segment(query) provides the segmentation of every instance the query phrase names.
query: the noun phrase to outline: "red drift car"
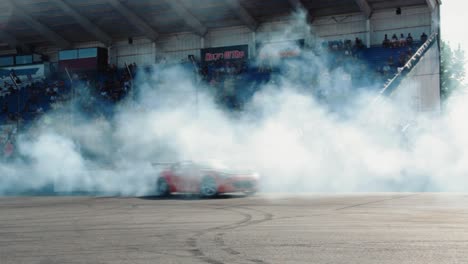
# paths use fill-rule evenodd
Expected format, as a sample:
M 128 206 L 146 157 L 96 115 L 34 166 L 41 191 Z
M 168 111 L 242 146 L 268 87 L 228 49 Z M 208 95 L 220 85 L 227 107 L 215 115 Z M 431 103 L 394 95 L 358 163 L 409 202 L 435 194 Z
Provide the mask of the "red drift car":
M 175 193 L 186 193 L 199 194 L 205 197 L 211 197 L 219 194 L 241 192 L 250 195 L 257 193 L 258 183 L 258 175 L 254 173 L 227 172 L 222 166 L 197 164 L 193 162 L 181 162 L 177 163 L 153 163 L 153 166 L 167 166 L 159 175 L 156 188 L 158 195 L 165 196 Z

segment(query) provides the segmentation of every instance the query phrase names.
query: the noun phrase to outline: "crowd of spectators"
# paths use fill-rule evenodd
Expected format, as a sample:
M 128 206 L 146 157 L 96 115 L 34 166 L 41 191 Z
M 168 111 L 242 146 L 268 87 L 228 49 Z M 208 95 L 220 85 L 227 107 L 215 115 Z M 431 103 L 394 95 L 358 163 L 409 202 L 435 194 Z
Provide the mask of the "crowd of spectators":
M 16 130 L 14 127 L 8 126 L 0 126 L 0 161 L 7 161 L 11 160 L 14 156 L 15 152 L 16 138 Z
M 414 54 L 415 50 L 420 45 L 426 42 L 428 38 L 427 34 L 423 32 L 420 37 L 419 42 L 414 40 L 412 35 L 409 32 L 406 37 L 403 33 L 400 34 L 400 38 L 398 38 L 397 34 L 393 34 L 391 40 L 386 33 L 382 43 L 382 47 L 386 49 L 393 49 L 397 50 L 397 54 L 390 56 L 387 60 L 385 64 L 378 67 L 377 70 L 380 73 L 385 77 L 391 77 L 397 69 L 403 67 L 411 59 Z
M 408 33 L 406 37 L 403 33 L 401 33 L 399 38 L 396 33 L 395 35 L 394 33 L 390 40 L 387 33 L 386 35 L 385 33 L 384 39 L 382 43 L 382 47 L 387 48 L 393 48 L 408 47 L 412 47 L 415 42 L 411 33 Z M 428 37 L 424 31 L 420 37 L 420 44 L 422 44 L 427 41 Z
M 64 102 L 74 98 L 86 97 L 80 104 L 84 112 L 92 113 L 96 111 L 96 104 L 104 101 L 111 104 L 121 100 L 132 91 L 133 82 L 139 67 L 133 63 L 119 69 L 116 65 L 109 65 L 105 71 L 99 73 L 89 72 L 72 73 L 71 80 L 65 75 L 52 79 L 34 80 L 29 76 L 16 76 L 15 72 L 11 72 L 10 76 L 0 77 L 0 117 L 6 123 L 13 122 L 20 123 L 26 119 L 33 119 L 39 117 L 50 109 L 56 109 L 63 106 Z M 363 51 L 367 50 L 363 40 L 359 38 L 324 42 L 322 47 L 328 50 L 331 55 L 329 65 L 331 70 L 341 66 L 351 73 L 353 81 L 362 84 L 363 80 L 368 80 L 372 82 L 377 78 L 374 73 L 384 77 L 389 77 L 399 67 L 403 67 L 408 60 L 413 56 L 417 44 L 425 42 L 429 37 L 424 33 L 420 36 L 419 41 L 415 41 L 410 32 L 406 36 L 402 32 L 399 37 L 395 33 L 390 39 L 387 34 L 382 43 L 383 48 L 396 51 L 385 62 L 378 66 L 376 71 L 372 71 L 362 58 Z M 192 65 L 199 74 L 200 78 L 210 87 L 217 101 L 231 109 L 240 108 L 240 103 L 237 97 L 239 86 L 246 87 L 246 75 L 253 71 L 258 75 L 269 75 L 275 70 L 269 58 L 259 58 L 255 65 L 246 60 L 219 60 L 206 63 L 198 63 L 193 60 L 186 62 Z M 10 101 L 18 100 L 17 109 L 12 109 Z
M 343 55 L 350 56 L 356 56 L 358 52 L 359 51 L 365 49 L 366 47 L 362 39 L 356 37 L 354 41 L 353 43 L 353 41 L 349 39 L 344 40 L 337 40 L 325 42 L 323 42 L 323 47 L 327 48 L 330 52 L 341 52 L 345 54 Z
M 16 131 L 31 123 L 31 121 L 39 119 L 44 113 L 50 110 L 60 110 L 67 105 L 67 101 L 74 100 L 73 107 L 79 107 L 80 114 L 100 115 L 106 103 L 112 104 L 122 99 L 131 90 L 133 79 L 137 72 L 137 65 L 134 63 L 127 66 L 123 69 L 117 69 L 116 65 L 111 65 L 102 73 L 92 72 L 73 73 L 70 81 L 67 75 L 59 77 L 56 74 L 54 79 L 44 78 L 34 79 L 29 76 L 17 76 L 15 72 L 11 71 L 9 76 L 0 77 L 1 84 L 0 89 L 0 159 L 8 159 L 13 156 L 15 147 L 15 139 Z M 2 129 L 5 125 L 9 129 Z M 14 126 L 14 130 L 9 128 Z
M 242 60 L 234 60 L 230 61 L 226 60 L 220 60 L 216 61 L 210 62 L 202 66 L 200 71 L 203 82 L 204 81 L 208 84 L 215 97 L 216 101 L 229 107 L 230 108 L 234 109 L 239 107 L 239 103 L 236 99 L 236 82 L 242 79 L 242 75 L 247 71 L 247 63 Z
M 133 63 L 128 65 L 123 69 L 118 69 L 115 64 L 109 65 L 104 73 L 95 79 L 89 78 L 89 74 L 85 76 L 80 79 L 80 82 L 86 83 L 89 88 L 95 90 L 99 91 L 100 96 L 111 101 L 116 102 L 120 100 L 128 93 L 129 93 L 132 87 L 132 81 L 136 74 L 138 68 L 136 64 Z
M 395 74 L 399 68 L 403 67 L 413 56 L 420 45 L 427 41 L 428 37 L 425 33 L 422 33 L 419 40 L 414 40 L 411 33 L 404 35 L 402 32 L 399 37 L 395 33 L 390 39 L 386 34 L 382 43 L 384 50 L 378 51 L 379 48 L 373 49 L 373 53 L 377 52 L 382 54 L 388 54 L 389 57 L 381 59 L 374 63 L 372 57 L 379 57 L 379 55 L 368 55 L 368 50 L 361 39 L 356 38 L 354 42 L 350 40 L 337 40 L 324 42 L 322 47 L 328 50 L 330 55 L 330 60 L 329 67 L 332 69 L 338 67 L 345 67 L 351 74 L 354 84 L 359 85 L 365 85 L 369 83 L 380 82 L 384 82 Z M 376 66 L 376 70 L 371 69 Z M 372 61 L 365 61 L 370 59 Z

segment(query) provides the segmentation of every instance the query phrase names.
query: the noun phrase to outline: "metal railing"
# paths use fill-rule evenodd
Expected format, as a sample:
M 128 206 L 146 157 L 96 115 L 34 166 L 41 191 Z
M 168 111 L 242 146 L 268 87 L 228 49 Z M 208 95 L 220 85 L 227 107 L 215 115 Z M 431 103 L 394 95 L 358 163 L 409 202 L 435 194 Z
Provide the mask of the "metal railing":
M 383 89 L 379 92 L 379 96 L 374 100 L 374 103 L 378 101 L 385 95 L 393 93 L 397 87 L 401 84 L 402 80 L 410 73 L 422 58 L 425 54 L 432 46 L 436 42 L 438 35 L 435 31 L 429 37 L 425 43 L 424 43 L 406 63 L 403 67 L 398 68 L 397 73 L 390 79 L 386 82 Z

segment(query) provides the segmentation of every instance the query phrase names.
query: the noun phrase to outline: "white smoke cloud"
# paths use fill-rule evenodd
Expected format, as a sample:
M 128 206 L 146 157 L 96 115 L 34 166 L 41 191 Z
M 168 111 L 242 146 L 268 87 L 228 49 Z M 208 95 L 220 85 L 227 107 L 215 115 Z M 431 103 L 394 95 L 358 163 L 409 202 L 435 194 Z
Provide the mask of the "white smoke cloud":
M 377 105 L 373 104 L 376 88 L 357 89 L 350 80 L 350 67 L 344 66 L 328 71 L 326 50 L 319 53 L 309 51 L 303 54 L 303 59 L 277 63 L 283 71 L 256 93 L 243 112 L 231 114 L 215 103 L 211 89 L 198 83 L 192 73 L 177 66 L 155 66 L 153 75 L 141 74 L 136 86 L 135 100 L 126 100 L 118 106 L 114 118 L 85 118 L 75 111 L 73 120 L 63 110 L 49 113 L 30 130 L 20 136 L 18 149 L 21 159 L 0 163 L 0 194 L 17 194 L 27 191 L 53 190 L 60 193 L 87 192 L 99 194 L 142 195 L 154 192 L 158 171 L 149 164 L 156 161 L 165 162 L 184 160 L 197 160 L 220 159 L 233 167 L 254 169 L 262 175 L 262 187 L 264 191 L 313 192 L 392 191 L 466 191 L 468 164 L 468 129 L 464 122 L 468 109 L 463 102 L 466 96 L 454 99 L 446 113 L 438 117 L 418 117 L 418 126 L 411 126 L 404 134 L 398 126 L 410 113 L 397 101 L 383 100 Z M 319 90 L 326 93 L 327 103 L 317 100 L 314 96 Z

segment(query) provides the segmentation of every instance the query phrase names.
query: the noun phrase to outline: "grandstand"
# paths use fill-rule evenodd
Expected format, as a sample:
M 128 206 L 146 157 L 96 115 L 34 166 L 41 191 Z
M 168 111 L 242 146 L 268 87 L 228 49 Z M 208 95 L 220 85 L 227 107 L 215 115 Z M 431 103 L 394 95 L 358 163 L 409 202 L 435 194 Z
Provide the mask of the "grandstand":
M 420 111 L 438 112 L 440 105 L 440 81 L 439 34 L 440 0 L 407 0 L 403 1 L 387 0 L 276 0 L 262 1 L 252 0 L 143 0 L 139 1 L 121 0 L 90 0 L 82 1 L 60 0 L 8 0 L 0 2 L 0 104 L 1 110 L 0 121 L 4 123 L 29 120 L 53 107 L 57 101 L 66 100 L 68 96 L 59 96 L 70 90 L 71 82 L 79 79 L 95 87 L 98 93 L 106 95 L 106 101 L 113 102 L 124 97 L 136 73 L 136 68 L 162 62 L 169 63 L 180 63 L 195 67 L 206 82 L 216 85 L 226 80 L 219 73 L 219 68 L 242 76 L 240 83 L 267 82 L 275 70 L 271 65 L 252 64 L 260 59 L 262 47 L 294 44 L 301 49 L 313 48 L 319 45 L 336 55 L 330 63 L 332 67 L 344 61 L 341 57 L 351 56 L 365 66 L 364 74 L 386 94 L 401 98 Z M 309 27 L 295 27 L 286 34 L 280 34 L 295 21 L 292 14 L 298 10 L 305 10 Z M 239 98 L 246 98 L 250 95 L 240 89 L 246 85 L 237 85 L 235 95 L 226 96 L 224 102 L 232 108 L 238 107 Z M 299 56 L 300 52 L 285 49 L 280 57 L 286 59 Z M 406 82 L 411 82 L 407 89 L 397 89 Z M 387 35 L 388 43 L 383 43 Z

